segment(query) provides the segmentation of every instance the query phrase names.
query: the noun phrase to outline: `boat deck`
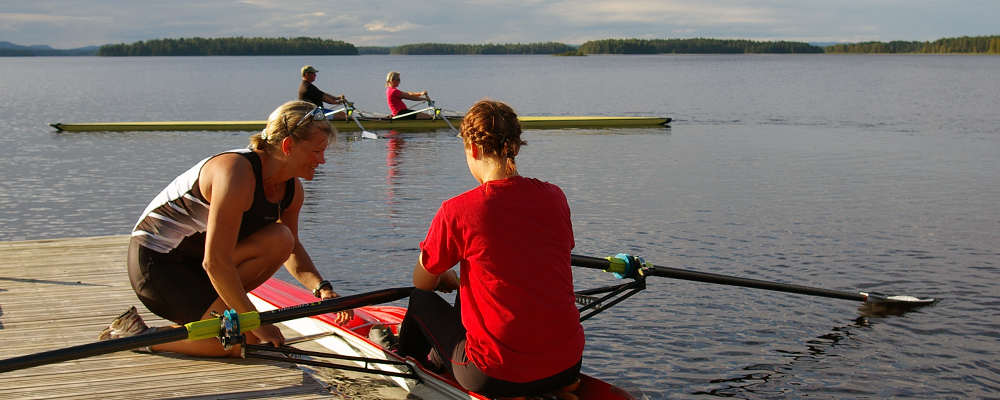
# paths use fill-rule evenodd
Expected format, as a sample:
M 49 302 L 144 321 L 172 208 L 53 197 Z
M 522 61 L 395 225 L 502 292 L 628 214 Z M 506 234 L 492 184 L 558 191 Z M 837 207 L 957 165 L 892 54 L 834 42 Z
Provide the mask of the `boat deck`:
M 407 398 L 406 393 L 393 392 L 394 385 L 378 377 L 355 377 L 335 371 L 318 372 L 300 368 L 293 364 L 260 360 L 195 358 L 172 353 L 142 354 L 124 351 L 105 355 L 15 371 L 0 374 L 0 399 L 94 398 L 163 399 L 254 399 Z M 126 271 L 128 236 L 103 237 L 7 242 L 0 242 L 0 360 L 13 357 L 93 342 L 101 330 L 122 311 L 134 304 L 149 325 L 165 325 L 169 323 L 144 309 L 131 288 Z
M 124 132 L 129 131 L 259 131 L 265 127 L 267 121 L 163 121 L 161 122 L 117 122 L 95 123 L 55 123 L 49 125 L 61 132 L 81 132 L 104 131 Z M 528 116 L 519 118 L 523 129 L 619 128 L 634 128 L 664 126 L 671 122 L 672 118 L 649 117 L 581 116 Z M 451 126 L 458 127 L 462 119 L 449 119 L 451 125 L 441 119 L 431 120 L 381 120 L 363 119 L 359 122 L 367 130 L 405 130 L 427 131 L 439 129 L 447 129 Z M 361 131 L 356 122 L 352 120 L 337 120 L 331 122 L 340 132 Z

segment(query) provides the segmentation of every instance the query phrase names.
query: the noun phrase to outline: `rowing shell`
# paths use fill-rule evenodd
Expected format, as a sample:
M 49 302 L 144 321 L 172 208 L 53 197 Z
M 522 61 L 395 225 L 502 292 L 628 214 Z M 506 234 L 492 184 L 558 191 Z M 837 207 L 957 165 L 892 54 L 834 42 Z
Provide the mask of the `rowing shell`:
M 265 128 L 266 121 L 168 121 L 166 122 L 123 122 L 66 124 L 54 123 L 49 125 L 59 131 L 73 132 L 106 131 L 118 132 L 129 131 L 259 131 Z M 540 117 L 519 117 L 523 129 L 599 128 L 632 127 L 648 127 L 665 125 L 671 123 L 671 118 L 650 117 L 574 116 L 544 116 Z M 425 130 L 448 129 L 448 123 L 442 119 L 424 120 L 408 120 L 358 119 L 366 130 Z M 343 121 L 330 121 L 340 131 L 360 131 L 359 127 L 353 120 Z M 448 118 L 454 126 L 461 122 L 460 118 Z
M 304 336 L 329 335 L 316 339 L 316 343 L 339 355 L 405 362 L 410 368 L 387 364 L 377 366 L 359 361 L 358 366 L 366 365 L 385 371 L 397 373 L 415 372 L 420 380 L 401 377 L 388 377 L 401 387 L 424 399 L 489 399 L 465 390 L 455 382 L 450 374 L 438 374 L 430 371 L 411 358 L 404 359 L 393 353 L 384 351 L 381 347 L 368 339 L 368 333 L 373 325 L 380 324 L 390 327 L 395 332 L 405 313 L 405 308 L 392 306 L 370 306 L 354 309 L 355 318 L 343 327 L 335 323 L 335 314 L 327 314 L 283 322 L 286 326 Z M 313 295 L 298 287 L 273 278 L 253 291 L 250 297 L 260 311 L 291 306 L 315 301 Z M 633 396 L 624 390 L 584 374 L 580 374 L 581 384 L 573 393 L 583 400 L 636 400 Z

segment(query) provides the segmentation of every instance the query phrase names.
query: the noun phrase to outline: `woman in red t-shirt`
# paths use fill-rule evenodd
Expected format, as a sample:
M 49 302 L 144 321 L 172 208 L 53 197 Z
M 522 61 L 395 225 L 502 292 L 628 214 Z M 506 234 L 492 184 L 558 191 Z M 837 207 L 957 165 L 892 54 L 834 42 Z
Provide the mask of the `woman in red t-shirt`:
M 518 175 L 514 158 L 523 144 L 520 124 L 514 111 L 505 103 L 484 100 L 475 104 L 463 119 L 461 130 L 469 169 L 480 185 L 443 203 L 431 223 L 413 274 L 413 282 L 418 289 L 411 296 L 407 314 L 400 327 L 399 353 L 450 371 L 465 389 L 492 397 L 518 397 L 554 392 L 574 383 L 580 370 L 584 345 L 584 335 L 575 301 L 570 260 L 574 242 L 570 212 L 565 195 L 556 185 Z M 445 292 L 460 289 L 454 307 L 434 292 L 435 288 Z M 451 268 L 460 264 L 461 277 Z
M 417 101 L 430 101 L 427 91 L 419 92 L 408 92 L 402 91 L 397 88 L 400 82 L 400 73 L 396 71 L 391 71 L 387 74 L 386 89 L 386 97 L 392 116 L 401 119 L 431 119 L 432 115 L 421 112 L 414 112 L 408 109 L 402 99 Z

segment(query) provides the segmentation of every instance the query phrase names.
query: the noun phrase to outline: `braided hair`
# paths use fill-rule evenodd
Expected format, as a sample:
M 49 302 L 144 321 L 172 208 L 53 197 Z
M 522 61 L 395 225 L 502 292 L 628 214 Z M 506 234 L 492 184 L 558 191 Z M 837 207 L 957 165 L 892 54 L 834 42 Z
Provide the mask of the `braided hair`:
M 483 99 L 473 105 L 463 119 L 461 125 L 461 134 L 467 146 L 471 144 L 478 145 L 485 156 L 496 159 L 499 165 L 504 166 L 507 173 L 513 172 L 516 167 L 515 158 L 521 146 L 528 144 L 521 139 L 522 128 L 515 112 L 510 106 L 502 102 L 487 99 Z

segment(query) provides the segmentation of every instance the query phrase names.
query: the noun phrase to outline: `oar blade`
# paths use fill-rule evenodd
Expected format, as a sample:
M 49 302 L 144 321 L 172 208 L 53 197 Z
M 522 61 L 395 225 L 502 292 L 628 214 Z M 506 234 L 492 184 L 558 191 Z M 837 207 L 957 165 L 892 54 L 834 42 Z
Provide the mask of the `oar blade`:
M 363 130 L 361 136 L 363 137 L 361 138 L 372 139 L 378 139 L 378 137 L 376 134 L 366 130 Z
M 863 304 L 859 306 L 858 311 L 862 316 L 882 318 L 892 316 L 900 316 L 906 313 L 922 307 L 933 305 L 937 300 L 933 298 L 919 298 L 911 296 L 899 295 L 886 295 L 881 293 L 873 292 L 863 293 L 867 298 Z

